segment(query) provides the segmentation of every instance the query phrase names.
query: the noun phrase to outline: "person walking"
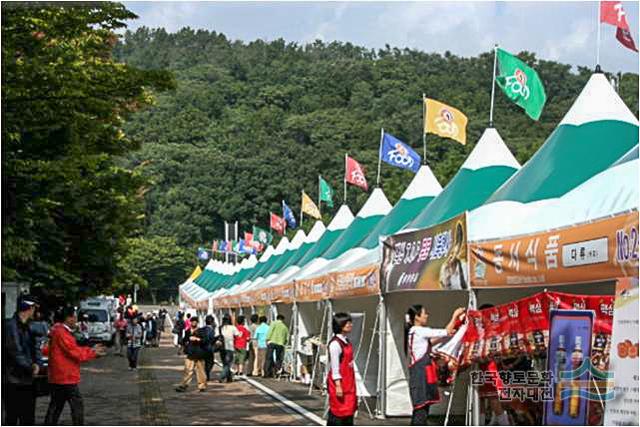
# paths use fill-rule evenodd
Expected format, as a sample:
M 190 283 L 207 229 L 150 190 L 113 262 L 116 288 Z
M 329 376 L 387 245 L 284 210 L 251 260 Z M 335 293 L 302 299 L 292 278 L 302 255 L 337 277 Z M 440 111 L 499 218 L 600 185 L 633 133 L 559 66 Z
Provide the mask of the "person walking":
M 49 425 L 56 425 L 67 401 L 70 405 L 73 425 L 82 425 L 84 421 L 84 407 L 79 388 L 80 378 L 80 364 L 106 354 L 105 347 L 99 343 L 94 349 L 78 346 L 72 332 L 77 326 L 78 319 L 74 307 L 64 307 L 57 319 L 58 321 L 53 327 L 50 334 L 48 375 L 51 390 L 51 397 L 44 424 Z
M 13 425 L 35 425 L 35 413 L 36 395 L 34 383 L 34 377 L 40 370 L 37 357 L 35 340 L 30 326 L 30 322 L 36 310 L 37 301 L 29 296 L 21 296 L 18 302 L 17 310 L 13 317 L 4 321 L 2 365 L 2 399 L 7 412 L 4 424 Z
M 208 341 L 207 337 L 208 333 L 206 327 L 198 328 L 198 316 L 192 316 L 190 319 L 190 327 L 187 331 L 183 340 L 184 346 L 184 351 L 186 355 L 183 381 L 175 390 L 178 392 L 184 392 L 188 388 L 195 371 L 198 390 L 203 393 L 206 389 L 207 382 L 205 370 L 205 359 L 207 355 Z
M 432 340 L 453 335 L 464 318 L 465 308 L 460 307 L 453 312 L 450 322 L 444 329 L 436 329 L 427 327 L 429 312 L 421 305 L 412 305 L 407 312 L 409 320 L 406 340 L 409 359 L 409 384 L 413 410 L 411 421 L 411 425 L 427 425 L 430 406 L 440 400 L 438 389 L 437 368 L 430 355 Z
M 131 321 L 126 330 L 127 344 L 127 356 L 129 364 L 129 370 L 137 370 L 138 358 L 140 349 L 142 345 L 143 336 L 143 332 L 142 327 L 139 323 L 139 318 L 135 316 Z
M 265 369 L 264 369 L 267 350 L 267 343 L 266 339 L 269 328 L 266 315 L 259 318 L 259 325 L 252 336 L 256 344 L 256 357 L 254 362 L 253 371 L 253 376 L 265 376 Z
M 222 324 L 220 328 L 220 334 L 223 340 L 223 346 L 221 350 L 221 358 L 223 365 L 219 381 L 221 382 L 232 382 L 233 376 L 231 369 L 231 366 L 234 360 L 234 348 L 235 350 L 234 341 L 235 337 L 242 335 L 232 323 L 232 319 L 229 315 L 225 315 L 222 320 Z
M 255 332 L 257 329 L 259 322 L 259 316 L 255 313 L 250 316 L 250 323 L 247 328 L 249 330 L 250 336 L 248 352 L 247 372 L 247 376 L 253 376 L 254 367 L 257 359 L 257 343 L 254 338 Z
M 206 355 L 205 360 L 205 372 L 207 381 L 210 381 L 210 376 L 214 363 L 214 355 L 215 349 L 216 335 L 215 328 L 216 330 L 215 320 L 212 315 L 207 315 L 205 318 L 205 327 L 207 339 Z
M 346 336 L 352 331 L 353 324 L 351 315 L 345 313 L 336 313 L 332 320 L 332 330 L 334 335 L 328 344 L 330 369 L 327 379 L 327 387 L 329 398 L 329 409 L 327 421 L 327 425 L 335 426 L 354 425 L 353 417 L 357 409 L 357 399 L 354 363 L 354 353 L 352 344 Z
M 267 345 L 268 343 L 265 367 L 265 375 L 271 377 L 279 373 L 282 367 L 285 346 L 288 342 L 289 336 L 289 330 L 284 322 L 285 318 L 282 314 L 276 316 L 276 321 L 272 322 L 267 333 Z
M 177 348 L 177 354 L 180 355 L 182 351 L 182 342 L 184 334 L 185 329 L 185 325 L 184 316 L 182 312 L 178 312 L 176 321 L 173 328 L 174 340 L 174 344 Z
M 251 334 L 245 325 L 245 316 L 238 316 L 236 327 L 240 334 L 234 338 L 234 347 L 235 355 L 236 373 L 240 376 L 244 376 L 244 366 L 247 359 L 248 349 L 249 342 L 251 338 Z
M 119 307 L 117 318 L 114 323 L 114 327 L 116 331 L 114 339 L 114 353 L 118 356 L 123 356 L 123 351 L 125 347 L 127 342 L 126 335 L 126 331 L 128 324 L 127 320 L 124 318 L 124 314 Z

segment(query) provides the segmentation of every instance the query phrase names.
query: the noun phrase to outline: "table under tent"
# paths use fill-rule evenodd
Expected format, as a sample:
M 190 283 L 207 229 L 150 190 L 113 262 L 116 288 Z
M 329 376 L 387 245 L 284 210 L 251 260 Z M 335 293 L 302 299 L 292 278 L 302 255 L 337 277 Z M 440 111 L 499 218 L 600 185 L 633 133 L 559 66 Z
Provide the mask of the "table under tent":
M 486 200 L 460 210 L 453 205 L 438 207 L 439 198 L 425 209 L 423 218 L 432 217 L 431 223 L 415 224 L 416 228 L 449 229 L 456 240 L 455 226 L 441 221 L 452 223 L 460 219 L 449 219 L 460 211 L 469 210 L 466 217 L 467 250 L 460 257 L 460 264 L 466 260 L 464 283 L 471 284 L 471 291 L 455 291 L 450 282 L 448 291 L 428 292 L 415 290 L 439 285 L 442 279 L 424 266 L 415 284 L 404 289 L 398 278 L 397 253 L 389 249 L 381 273 L 384 277 L 386 320 L 384 362 L 385 371 L 382 380 L 384 415 L 408 415 L 411 411 L 404 358 L 404 344 L 402 326 L 406 309 L 411 304 L 422 301 L 431 313 L 429 320 L 434 326 L 443 326 L 456 306 L 464 306 L 469 297 L 473 308 L 486 303 L 494 305 L 510 303 L 546 290 L 612 297 L 617 276 L 637 275 L 637 260 L 621 264 L 612 257 L 616 250 L 616 231 L 637 228 L 638 189 L 637 184 L 638 162 L 633 160 L 638 140 L 637 122 L 602 74 L 594 74 L 565 117 L 544 144 L 525 166 L 515 173 Z M 609 262 L 591 265 L 564 267 L 568 259 L 562 257 L 565 244 L 568 252 L 573 242 L 588 241 L 604 233 L 608 238 Z M 478 388 L 468 386 L 468 372 L 461 371 L 456 382 L 454 403 L 451 413 L 456 415 L 456 402 L 466 402 L 466 424 L 481 425 Z M 390 245 L 402 243 L 402 232 L 387 240 Z M 457 175 L 440 196 L 446 195 L 455 182 Z M 463 187 L 467 196 L 469 184 Z M 449 399 L 444 399 L 441 412 Z M 533 268 L 541 270 L 531 275 Z M 428 229 L 420 231 L 429 236 Z

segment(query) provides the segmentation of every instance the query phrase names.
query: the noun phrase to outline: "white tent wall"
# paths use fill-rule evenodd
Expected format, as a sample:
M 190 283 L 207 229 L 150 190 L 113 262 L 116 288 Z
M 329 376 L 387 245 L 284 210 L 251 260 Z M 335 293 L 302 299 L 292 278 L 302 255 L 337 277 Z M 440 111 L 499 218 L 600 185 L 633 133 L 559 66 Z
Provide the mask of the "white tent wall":
M 328 313 L 325 300 L 310 302 L 297 302 L 296 306 L 297 320 L 296 318 L 297 330 L 293 332 L 294 341 L 294 349 L 296 352 L 296 375 L 301 378 L 301 371 L 302 361 L 298 350 L 301 346 L 303 339 L 310 336 L 317 336 L 322 343 L 326 344 L 329 313 Z M 327 352 L 322 348 L 317 348 L 318 353 L 313 358 L 309 373 L 313 377 L 315 386 L 321 388 L 323 387 L 324 365 L 320 363 L 320 356 L 324 356 Z M 312 372 L 315 366 L 315 374 Z
M 377 395 L 378 370 L 379 352 L 379 341 L 378 336 L 374 328 L 376 324 L 376 317 L 378 312 L 379 296 L 375 295 L 372 296 L 331 300 L 333 313 L 343 312 L 352 313 L 364 313 L 364 324 L 362 332 L 361 342 L 357 343 L 353 343 L 354 347 L 360 345 L 353 350 L 356 351 L 355 363 L 358 371 L 363 381 L 364 390 L 359 390 L 363 395 L 368 397 Z M 370 353 L 370 359 L 367 367 L 367 358 Z M 367 368 L 366 377 L 365 376 L 365 367 Z M 372 345 L 371 352 L 369 350 Z
M 384 358 L 384 375 L 382 379 L 383 407 L 383 415 L 388 416 L 411 416 L 412 408 L 409 391 L 407 361 L 404 348 L 405 338 L 405 326 L 406 312 L 411 305 L 422 304 L 430 314 L 428 321 L 429 327 L 444 328 L 450 320 L 453 311 L 459 307 L 467 307 L 468 301 L 468 291 L 405 291 L 386 294 L 384 298 L 385 303 Z M 451 415 L 464 415 L 466 408 L 466 400 L 468 375 L 460 375 L 456 382 L 454 399 Z M 442 402 L 433 405 L 430 411 L 430 415 L 437 415 L 446 413 L 448 401 L 441 389 Z

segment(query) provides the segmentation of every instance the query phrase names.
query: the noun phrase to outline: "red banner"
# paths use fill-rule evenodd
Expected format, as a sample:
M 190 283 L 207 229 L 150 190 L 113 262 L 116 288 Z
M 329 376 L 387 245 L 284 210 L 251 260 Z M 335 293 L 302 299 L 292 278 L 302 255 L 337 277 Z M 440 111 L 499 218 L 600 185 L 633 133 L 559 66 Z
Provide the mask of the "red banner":
M 346 155 L 345 174 L 345 181 L 349 183 L 359 187 L 368 192 L 368 185 L 365 176 L 363 168 L 356 160 Z
M 285 233 L 286 224 L 285 219 L 273 213 L 271 213 L 270 216 L 270 227 L 281 235 Z
M 511 357 L 525 353 L 535 357 L 546 355 L 549 337 L 549 313 L 551 309 L 559 309 L 594 310 L 595 320 L 593 331 L 593 360 L 596 366 L 603 366 L 607 360 L 610 346 L 614 296 L 604 295 L 579 295 L 555 292 L 542 292 L 516 301 L 482 310 L 472 310 L 468 312 L 469 323 L 467 331 L 463 339 L 463 348 L 460 360 L 462 366 L 503 357 Z

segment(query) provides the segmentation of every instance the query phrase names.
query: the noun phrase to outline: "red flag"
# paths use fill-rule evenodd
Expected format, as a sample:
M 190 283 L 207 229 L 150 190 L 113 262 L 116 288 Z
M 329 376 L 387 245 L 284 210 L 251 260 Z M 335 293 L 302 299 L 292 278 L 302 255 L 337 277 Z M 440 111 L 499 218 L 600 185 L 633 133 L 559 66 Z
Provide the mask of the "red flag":
M 346 160 L 345 181 L 361 188 L 368 192 L 368 186 L 362 166 L 355 160 L 347 155 Z
M 217 252 L 218 247 L 218 243 L 215 239 L 212 244 L 212 254 Z
M 244 236 L 245 244 L 251 245 L 251 244 L 253 241 L 253 235 L 252 233 L 244 232 Z
M 270 227 L 277 232 L 282 235 L 284 234 L 286 226 L 285 220 L 277 215 L 272 213 L 271 212 L 270 223 Z
M 625 12 L 620 1 L 600 1 L 600 22 L 609 24 L 617 27 L 616 37 L 621 44 L 629 49 L 638 52 L 637 48 L 630 32 Z

